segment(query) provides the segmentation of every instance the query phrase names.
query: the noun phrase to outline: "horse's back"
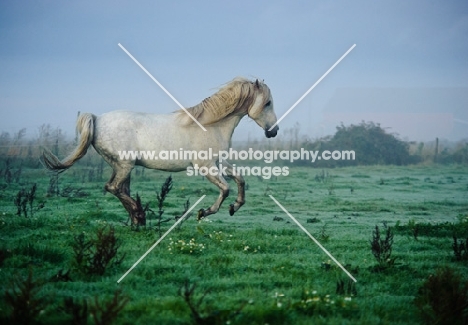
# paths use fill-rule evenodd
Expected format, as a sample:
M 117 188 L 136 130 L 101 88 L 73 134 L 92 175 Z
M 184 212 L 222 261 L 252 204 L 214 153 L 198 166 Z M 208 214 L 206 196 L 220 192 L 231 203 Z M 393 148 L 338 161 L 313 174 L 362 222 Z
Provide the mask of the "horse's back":
M 145 128 L 151 126 L 155 127 L 165 125 L 172 124 L 174 120 L 174 115 L 154 114 L 141 112 L 125 111 L 113 111 L 108 113 L 103 114 L 96 119 L 96 124 L 101 128 L 108 128 L 124 130 L 129 129 L 137 130 Z
M 94 145 L 97 151 L 105 151 L 109 154 L 112 152 L 115 156 L 118 151 L 146 151 L 179 150 L 179 148 L 190 149 L 188 148 L 198 147 L 197 143 L 200 139 L 200 133 L 203 132 L 197 125 L 186 127 L 180 125 L 174 114 L 162 114 L 140 113 L 128 111 L 114 111 L 95 118 L 95 132 Z
M 171 135 L 176 133 L 177 129 L 174 123 L 174 117 L 170 115 L 160 115 L 128 111 L 113 111 L 96 117 L 95 122 L 95 143 L 103 147 L 110 146 L 119 150 L 153 150 L 152 148 L 156 143 L 160 143 L 163 134 Z

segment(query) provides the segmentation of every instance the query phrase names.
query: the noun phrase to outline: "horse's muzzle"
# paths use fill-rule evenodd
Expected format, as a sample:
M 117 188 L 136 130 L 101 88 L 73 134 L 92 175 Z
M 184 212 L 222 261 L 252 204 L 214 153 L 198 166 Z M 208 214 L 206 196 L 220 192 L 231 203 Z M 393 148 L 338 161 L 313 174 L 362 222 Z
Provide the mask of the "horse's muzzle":
M 280 128 L 276 125 L 270 132 L 269 128 L 270 130 L 270 127 L 267 127 L 265 130 L 265 136 L 268 138 L 274 137 L 276 136 L 279 129 Z

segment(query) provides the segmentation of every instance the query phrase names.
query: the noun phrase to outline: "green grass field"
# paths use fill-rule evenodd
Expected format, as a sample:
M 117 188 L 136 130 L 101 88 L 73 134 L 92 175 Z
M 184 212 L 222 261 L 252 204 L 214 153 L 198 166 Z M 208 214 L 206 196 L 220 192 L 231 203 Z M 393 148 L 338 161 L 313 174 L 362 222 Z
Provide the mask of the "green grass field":
M 68 197 L 46 197 L 49 175 L 43 170 L 23 170 L 20 183 L 0 184 L 0 245 L 2 262 L 0 270 L 0 320 L 7 321 L 14 310 L 5 293 L 19 294 L 18 284 L 27 279 L 29 269 L 38 287 L 35 293 L 39 311 L 34 321 L 45 324 L 72 324 L 72 317 L 64 306 L 65 299 L 72 296 L 77 303 L 87 302 L 89 308 L 84 313 L 91 325 L 97 299 L 102 306 L 110 302 L 117 288 L 128 301 L 113 323 L 120 324 L 290 324 L 413 324 L 421 322 L 414 300 L 422 283 L 441 266 L 449 266 L 467 276 L 466 261 L 455 261 L 452 247 L 454 230 L 460 236 L 468 237 L 468 168 L 464 166 L 422 166 L 406 167 L 384 166 L 323 169 L 290 167 L 289 176 L 266 180 L 253 176 L 247 177 L 246 203 L 233 217 L 229 216 L 228 207 L 237 194 L 235 183 L 231 182 L 231 194 L 218 213 L 199 222 L 195 218 L 197 209 L 210 206 L 219 193 L 214 186 L 200 177 L 189 177 L 182 173 L 173 174 L 173 187 L 165 202 L 163 219 L 181 215 L 187 198 L 192 204 L 206 193 L 205 199 L 196 207 L 192 216 L 170 234 L 131 272 L 118 285 L 117 281 L 159 238 L 155 217 L 150 215 L 146 226 L 136 230 L 123 224 L 128 218 L 118 199 L 109 194 L 103 194 L 104 181 L 83 181 L 87 168 L 80 165 L 61 175 L 59 185 L 62 190 L 68 186 L 73 190 Z M 97 229 L 112 224 L 121 243 L 118 253 L 125 254 L 123 263 L 107 268 L 104 275 L 85 274 L 76 265 L 73 248 L 74 238 L 83 232 L 87 238 L 95 238 Z M 392 228 L 394 233 L 392 256 L 396 260 L 393 266 L 379 269 L 369 246 L 376 224 L 383 231 L 385 223 Z M 149 202 L 151 209 L 156 210 L 156 195 L 169 173 L 145 170 L 144 175 L 134 175 L 132 179 L 132 194 L 140 193 L 143 203 Z M 273 195 L 358 280 L 353 286 L 345 274 L 288 217 L 268 196 Z M 37 187 L 32 216 L 16 216 L 15 197 L 21 188 L 29 189 L 35 182 Z M 195 289 L 188 299 L 203 321 L 195 318 L 182 294 L 196 284 Z M 162 230 L 166 231 L 175 221 L 162 224 Z M 68 278 L 57 276 L 60 270 L 64 273 L 70 270 Z M 337 284 L 344 281 L 344 289 L 337 292 Z M 420 233 L 413 232 L 417 224 Z

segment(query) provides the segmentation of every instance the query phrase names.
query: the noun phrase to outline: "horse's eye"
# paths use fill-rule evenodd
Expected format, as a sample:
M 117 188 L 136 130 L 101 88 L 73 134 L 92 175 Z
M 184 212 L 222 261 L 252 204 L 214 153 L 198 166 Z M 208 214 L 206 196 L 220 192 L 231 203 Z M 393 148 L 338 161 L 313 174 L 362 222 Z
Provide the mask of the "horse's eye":
M 265 106 L 266 107 L 271 105 L 271 101 L 268 101 Z

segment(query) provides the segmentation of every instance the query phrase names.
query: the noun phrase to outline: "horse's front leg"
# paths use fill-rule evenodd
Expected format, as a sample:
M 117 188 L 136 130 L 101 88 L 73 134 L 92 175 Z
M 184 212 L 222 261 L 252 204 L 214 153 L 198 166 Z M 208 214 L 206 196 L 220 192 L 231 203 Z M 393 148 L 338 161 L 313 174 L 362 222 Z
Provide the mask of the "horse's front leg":
M 229 185 L 220 173 L 216 175 L 211 175 L 209 172 L 206 176 L 207 179 L 218 187 L 220 191 L 220 193 L 217 199 L 211 207 L 207 209 L 200 209 L 198 212 L 198 220 L 209 215 L 214 214 L 218 211 L 222 203 L 229 194 Z
M 238 195 L 235 202 L 231 204 L 230 203 L 229 212 L 231 216 L 241 207 L 241 206 L 245 204 L 245 181 L 242 175 L 237 175 L 234 171 L 232 165 L 231 165 L 226 161 L 225 161 L 221 163 L 223 168 L 225 167 L 226 172 L 228 176 L 232 178 L 236 183 L 238 187 Z

